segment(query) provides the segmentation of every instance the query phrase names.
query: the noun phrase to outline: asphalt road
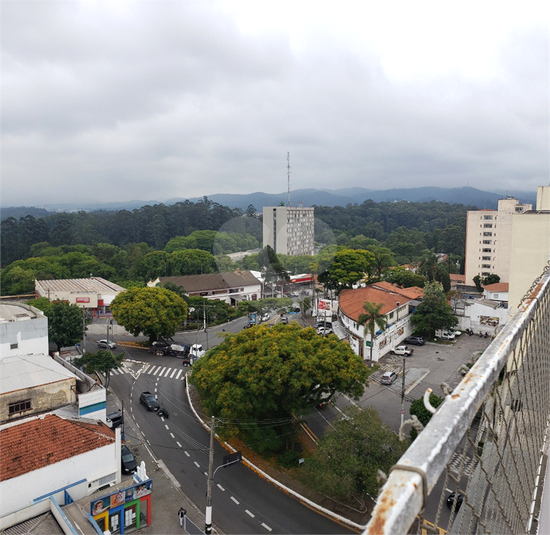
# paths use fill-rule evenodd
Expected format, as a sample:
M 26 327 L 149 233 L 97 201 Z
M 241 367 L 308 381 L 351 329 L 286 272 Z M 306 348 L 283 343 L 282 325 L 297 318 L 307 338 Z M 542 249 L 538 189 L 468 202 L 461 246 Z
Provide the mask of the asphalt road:
M 187 367 L 183 366 L 181 360 L 174 357 L 158 357 L 142 349 L 129 348 L 119 344 L 117 351 L 121 349 L 126 356 L 123 371 L 112 374 L 111 387 L 125 404 L 125 411 L 129 411 L 147 443 L 157 457 L 161 458 L 182 486 L 183 491 L 201 510 L 205 510 L 208 463 L 209 433 L 198 423 L 187 402 L 183 377 Z M 213 521 L 223 533 L 351 533 L 352 531 L 309 509 L 242 465 L 237 464 L 217 471 L 213 488 Z M 211 347 L 222 339 L 223 332 L 238 332 L 247 320 L 243 319 L 225 327 L 204 332 L 175 336 L 176 341 L 182 343 L 201 343 L 205 346 Z M 139 402 L 140 393 L 146 390 L 154 393 L 169 413 L 169 419 L 160 418 L 156 413 L 147 411 Z M 227 451 L 216 442 L 215 449 L 214 468 L 220 466 Z M 106 338 L 99 328 L 98 333 L 88 335 L 87 350 L 96 350 L 95 340 Z M 119 342 L 136 340 L 132 337 L 117 335 L 115 330 L 114 341 Z

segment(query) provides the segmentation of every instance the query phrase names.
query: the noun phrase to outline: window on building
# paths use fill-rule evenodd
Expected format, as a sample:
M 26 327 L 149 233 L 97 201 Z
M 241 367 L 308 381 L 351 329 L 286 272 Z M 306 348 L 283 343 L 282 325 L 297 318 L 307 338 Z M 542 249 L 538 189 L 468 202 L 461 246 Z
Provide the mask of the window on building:
M 18 349 L 18 343 L 12 343 L 11 342 L 10 347 L 11 350 Z
M 482 252 L 487 253 L 491 253 L 492 251 L 492 249 L 490 248 L 484 248 L 483 247 Z
M 491 259 L 491 257 L 485 256 L 483 256 L 482 259 L 484 261 L 490 261 Z
M 486 215 L 482 218 L 486 220 L 492 220 L 493 218 L 493 216 L 491 215 Z
M 483 232 L 483 236 L 485 237 L 492 236 L 492 232 Z
M 8 404 L 8 414 L 11 415 L 18 414 L 27 411 L 31 410 L 31 399 L 27 399 Z
M 485 269 L 491 269 L 491 266 L 486 264 L 482 264 L 482 268 Z
M 492 223 L 484 223 L 483 227 L 486 228 L 492 228 Z
M 492 243 L 491 240 L 483 240 L 483 244 L 488 244 L 490 245 Z

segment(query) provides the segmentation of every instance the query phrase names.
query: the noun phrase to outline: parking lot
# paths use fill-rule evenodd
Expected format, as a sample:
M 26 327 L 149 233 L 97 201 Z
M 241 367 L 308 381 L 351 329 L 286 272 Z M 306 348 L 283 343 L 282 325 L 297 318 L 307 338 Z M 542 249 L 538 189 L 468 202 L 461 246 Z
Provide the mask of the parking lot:
M 404 419 L 410 418 L 409 409 L 412 400 L 422 397 L 427 388 L 431 388 L 436 394 L 442 397 L 441 383 L 447 383 L 453 390 L 462 378 L 461 369 L 462 365 L 470 362 L 482 353 L 490 343 L 491 339 L 482 338 L 476 335 L 470 336 L 463 334 L 452 343 L 439 344 L 427 343 L 422 346 L 408 346 L 414 349 L 413 356 L 405 357 L 390 355 L 384 356 L 379 363 L 380 369 L 371 376 L 370 384 L 358 404 L 364 407 L 371 406 L 375 408 L 384 422 L 393 430 L 397 432 L 401 421 L 401 402 L 403 362 L 405 358 L 405 410 Z M 398 379 L 390 386 L 381 385 L 379 379 L 384 371 L 395 371 L 398 375 Z

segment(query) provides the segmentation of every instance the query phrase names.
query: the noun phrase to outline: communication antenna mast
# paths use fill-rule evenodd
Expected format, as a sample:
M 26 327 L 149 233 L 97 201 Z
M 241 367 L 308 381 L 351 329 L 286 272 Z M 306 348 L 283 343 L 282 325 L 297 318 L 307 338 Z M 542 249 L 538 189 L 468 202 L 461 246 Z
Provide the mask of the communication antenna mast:
M 287 205 L 289 208 L 291 204 L 290 199 L 290 178 L 291 170 L 289 157 L 289 153 L 287 150 L 287 176 L 288 190 L 287 201 Z

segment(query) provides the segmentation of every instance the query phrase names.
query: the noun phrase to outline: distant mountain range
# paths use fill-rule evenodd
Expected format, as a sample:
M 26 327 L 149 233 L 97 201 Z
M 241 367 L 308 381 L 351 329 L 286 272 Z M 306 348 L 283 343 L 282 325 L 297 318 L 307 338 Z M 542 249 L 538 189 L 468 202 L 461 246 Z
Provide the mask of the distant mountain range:
M 425 187 L 403 189 L 373 190 L 357 187 L 331 190 L 309 189 L 299 189 L 291 192 L 291 205 L 296 206 L 301 202 L 305 206 L 345 206 L 349 204 L 359 204 L 369 199 L 375 202 L 393 202 L 397 201 L 420 202 L 440 201 L 452 204 L 461 204 L 482 209 L 497 209 L 498 200 L 511 195 L 523 203 L 536 203 L 536 193 L 516 192 L 499 193 L 483 191 L 472 187 L 451 188 Z M 4 220 L 9 217 L 21 218 L 28 214 L 38 218 L 55 212 L 64 212 L 106 210 L 112 211 L 123 210 L 132 210 L 147 205 L 163 204 L 168 205 L 187 200 L 182 198 L 174 198 L 164 201 L 137 201 L 98 203 L 61 203 L 44 208 L 28 207 L 2 207 L 1 219 Z M 287 192 L 272 194 L 257 192 L 246 194 L 210 194 L 207 199 L 232 208 L 239 208 L 246 210 L 249 205 L 253 205 L 260 212 L 264 206 L 275 206 L 287 202 Z M 193 203 L 200 200 L 204 197 L 188 198 Z

